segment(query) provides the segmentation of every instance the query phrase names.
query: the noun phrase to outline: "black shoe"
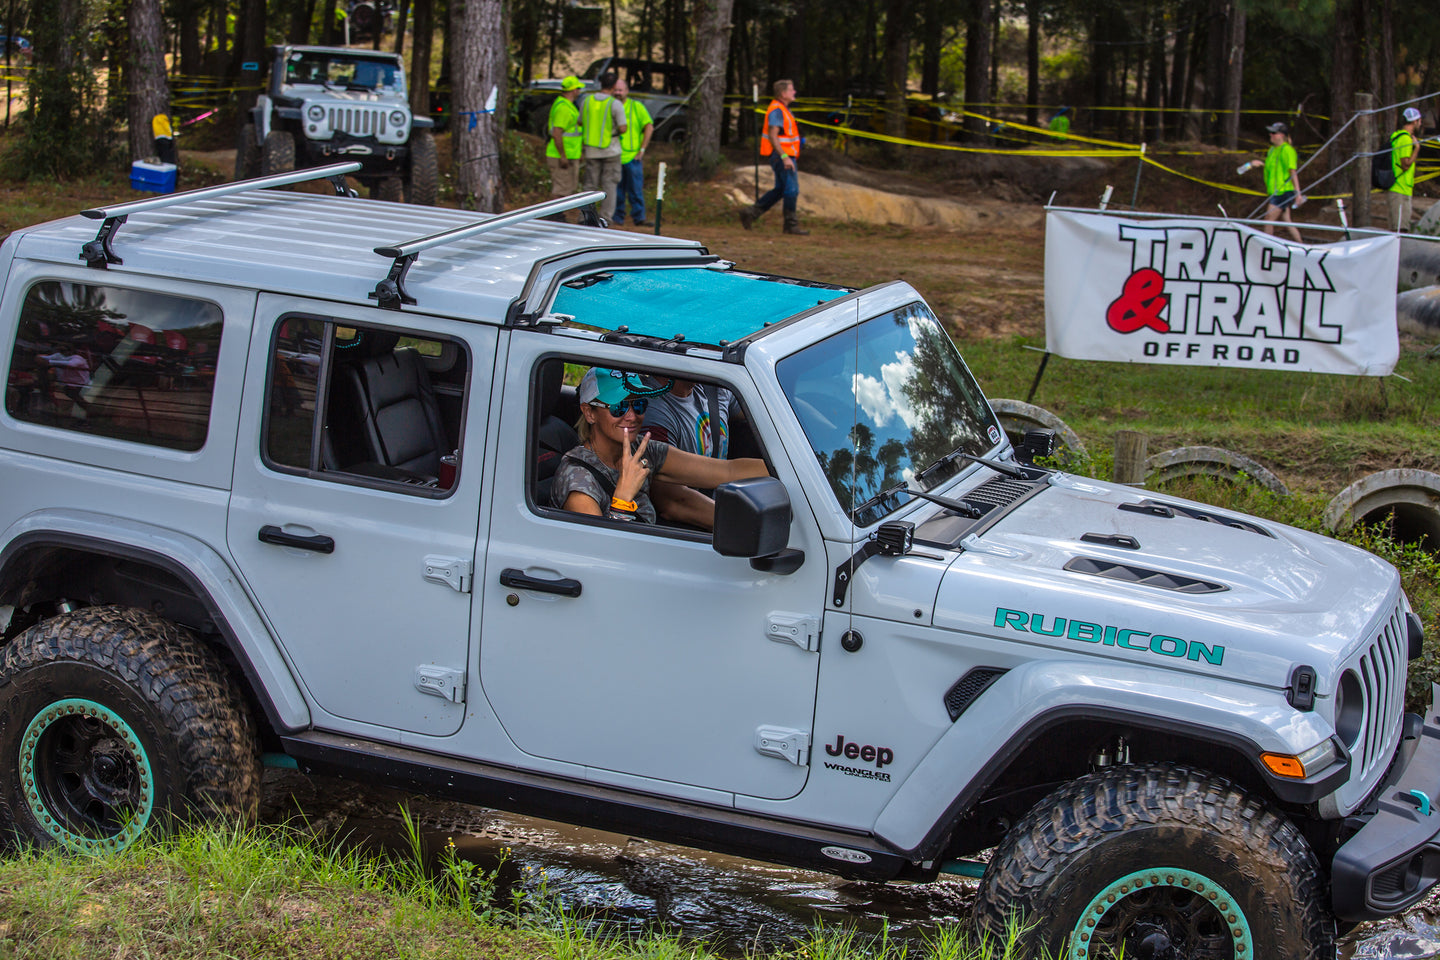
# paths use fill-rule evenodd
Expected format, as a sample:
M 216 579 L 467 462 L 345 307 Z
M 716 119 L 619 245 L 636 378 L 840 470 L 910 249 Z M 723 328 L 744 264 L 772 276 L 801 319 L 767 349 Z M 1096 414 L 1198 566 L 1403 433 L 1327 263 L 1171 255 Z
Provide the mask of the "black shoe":
M 746 231 L 751 229 L 759 213 L 751 206 L 740 209 L 738 212 L 739 219 L 742 226 Z
M 650 225 L 649 221 L 642 219 L 638 220 L 633 220 L 632 223 L 633 226 L 641 227 L 645 227 Z

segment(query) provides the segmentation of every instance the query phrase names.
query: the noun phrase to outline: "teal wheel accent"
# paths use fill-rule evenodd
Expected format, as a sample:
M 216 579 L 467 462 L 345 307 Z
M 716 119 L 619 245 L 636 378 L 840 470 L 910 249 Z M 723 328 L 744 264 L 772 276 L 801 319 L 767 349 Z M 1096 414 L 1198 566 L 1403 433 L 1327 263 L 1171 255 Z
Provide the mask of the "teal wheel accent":
M 40 827 L 63 846 L 76 852 L 93 853 L 122 850 L 131 845 L 149 824 L 155 805 L 155 780 L 148 755 L 134 730 L 110 708 L 87 699 L 66 699 L 50 704 L 35 715 L 24 732 L 19 750 L 21 791 Z
M 1255 947 L 1246 915 L 1234 898 L 1223 887 L 1201 874 L 1178 868 L 1161 867 L 1133 872 L 1109 884 L 1088 903 L 1070 937 L 1070 960 L 1105 960 L 1122 955 L 1128 959 L 1171 957 L 1204 958 L 1208 960 L 1253 960 Z

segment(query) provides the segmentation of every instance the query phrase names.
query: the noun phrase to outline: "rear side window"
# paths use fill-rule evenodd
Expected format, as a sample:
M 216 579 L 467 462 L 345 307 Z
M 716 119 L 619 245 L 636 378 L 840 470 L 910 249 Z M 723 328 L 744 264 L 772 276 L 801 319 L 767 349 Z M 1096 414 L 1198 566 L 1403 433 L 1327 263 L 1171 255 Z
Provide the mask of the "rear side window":
M 21 421 L 185 451 L 200 450 L 207 434 L 223 320 L 220 306 L 206 301 L 110 286 L 60 281 L 42 281 L 29 288 L 23 304 L 7 382 L 6 411 Z

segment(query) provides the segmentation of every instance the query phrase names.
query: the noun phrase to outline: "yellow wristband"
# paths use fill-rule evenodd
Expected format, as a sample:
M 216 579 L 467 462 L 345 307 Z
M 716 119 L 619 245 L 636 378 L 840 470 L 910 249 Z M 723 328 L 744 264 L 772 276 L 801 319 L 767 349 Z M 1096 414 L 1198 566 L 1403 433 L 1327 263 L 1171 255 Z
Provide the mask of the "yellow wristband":
M 638 508 L 637 502 L 625 500 L 612 496 L 611 507 L 618 510 L 629 512 L 635 512 Z

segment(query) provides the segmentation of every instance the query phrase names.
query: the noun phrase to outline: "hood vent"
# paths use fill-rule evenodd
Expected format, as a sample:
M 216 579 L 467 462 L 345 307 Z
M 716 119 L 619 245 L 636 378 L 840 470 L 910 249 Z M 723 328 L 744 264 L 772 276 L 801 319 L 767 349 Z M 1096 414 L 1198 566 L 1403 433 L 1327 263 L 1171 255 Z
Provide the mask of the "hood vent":
M 1123 503 L 1118 506 L 1119 510 L 1167 518 L 1182 517 L 1234 528 L 1273 538 L 1274 534 L 1259 524 L 1233 517 L 1224 516 L 1190 506 L 1177 503 L 1165 503 L 1150 499 L 1140 501 Z
M 1030 481 L 1023 481 L 1001 477 L 993 477 L 963 495 L 963 499 L 983 509 L 1008 506 L 1036 489 L 1037 484 Z
M 1068 562 L 1063 569 L 1070 572 L 1076 572 L 1194 595 L 1224 592 L 1230 589 L 1225 585 L 1172 573 L 1166 573 L 1106 560 L 1084 557 L 1077 557 Z
M 976 667 L 959 679 L 944 696 L 944 703 L 952 722 L 956 721 L 963 712 L 992 684 L 1007 672 L 1007 668 L 989 667 Z

